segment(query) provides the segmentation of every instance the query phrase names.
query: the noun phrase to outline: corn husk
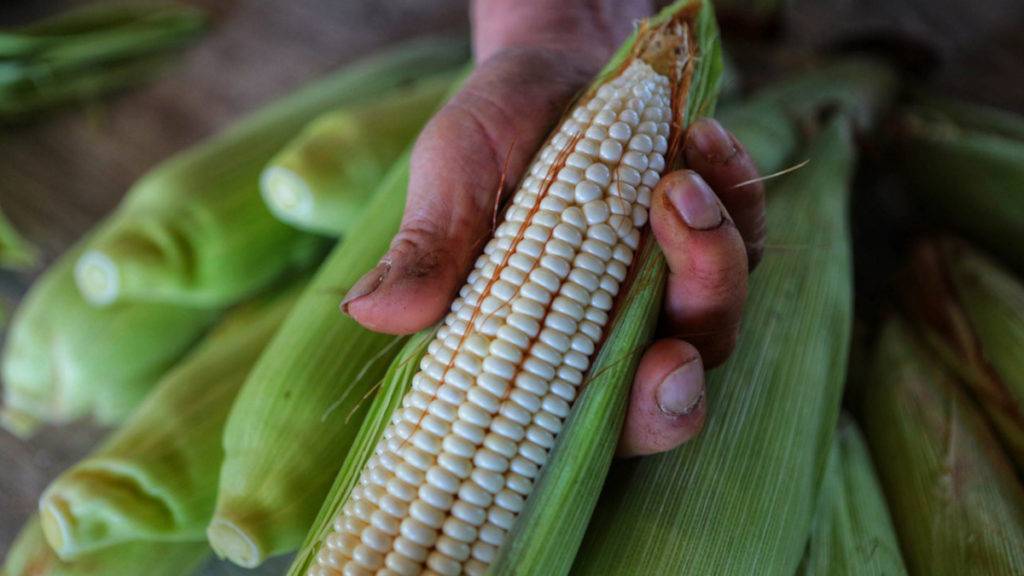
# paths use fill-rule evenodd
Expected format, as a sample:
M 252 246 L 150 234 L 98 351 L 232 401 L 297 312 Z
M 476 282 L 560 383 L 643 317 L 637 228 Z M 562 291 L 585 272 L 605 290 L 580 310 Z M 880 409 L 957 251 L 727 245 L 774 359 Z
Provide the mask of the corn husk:
M 199 541 L 205 538 L 205 527 L 212 515 L 223 452 L 221 439 L 228 412 L 250 369 L 294 303 L 306 280 L 300 280 L 290 287 L 242 305 L 228 314 L 189 356 L 167 374 L 128 421 L 98 449 L 66 471 L 47 488 L 40 501 L 41 520 L 49 543 L 61 559 L 77 558 L 110 546 L 136 540 L 159 541 Z
M 344 69 L 314 83 L 256 112 L 225 132 L 164 162 L 132 187 L 112 223 L 81 258 L 75 270 L 79 287 L 89 300 L 100 305 L 121 300 L 144 300 L 216 307 L 230 305 L 250 296 L 292 269 L 302 269 L 320 260 L 326 240 L 297 230 L 273 217 L 258 195 L 260 173 L 269 160 L 314 117 L 346 103 L 370 100 L 412 80 L 460 65 L 466 57 L 463 41 L 432 39 L 411 42 L 382 55 Z
M 904 304 L 915 320 L 915 327 L 939 358 L 965 382 L 993 424 L 995 430 L 1018 469 L 1024 471 L 1024 355 L 1024 287 L 1019 280 L 993 260 L 962 241 L 946 238 L 923 243 L 916 248 L 913 262 L 904 277 Z
M 701 436 L 674 451 L 651 457 L 618 462 L 613 466 L 573 569 L 573 574 L 794 574 L 801 562 L 839 411 L 852 321 L 852 274 L 847 212 L 848 193 L 854 165 L 854 153 L 848 121 L 841 116 L 828 123 L 808 150 L 809 165 L 774 182 L 769 188 L 767 254 L 752 278 L 744 325 L 735 354 L 724 367 L 710 374 L 707 385 L 709 415 Z
M 59 424 L 90 416 L 103 425 L 121 422 L 138 405 L 164 372 L 176 362 L 217 318 L 217 311 L 168 304 L 120 303 L 103 309 L 95 308 L 83 300 L 74 283 L 72 270 L 77 257 L 88 244 L 88 240 L 65 254 L 36 281 L 14 316 L 6 339 L 2 362 L 4 393 L 0 424 L 9 431 L 25 437 L 43 423 Z
M 72 562 L 61 561 L 47 544 L 38 517 L 33 516 L 26 524 L 8 552 L 0 576 L 129 576 L 139 574 L 150 576 L 185 576 L 192 573 L 210 554 L 208 546 L 202 542 L 174 543 L 136 542 L 114 546 L 85 556 Z
M 33 269 L 39 262 L 39 252 L 37 248 L 23 237 L 4 214 L 0 211 L 0 268 L 19 270 Z
M 370 194 L 403 151 L 408 148 L 449 91 L 457 76 L 457 72 L 445 72 L 395 89 L 375 101 L 358 103 L 328 113 L 314 120 L 267 165 L 260 178 L 261 190 L 265 203 L 276 217 L 300 229 L 336 236 L 354 228 Z
M 219 555 L 242 567 L 254 567 L 270 556 L 293 550 L 300 545 L 359 429 L 370 402 L 369 398 L 405 339 L 371 332 L 337 310 L 341 296 L 384 255 L 400 223 L 408 175 L 408 155 L 398 162 L 378 189 L 361 225 L 328 257 L 250 374 L 230 414 L 224 438 L 225 452 L 215 513 L 208 530 L 209 541 Z
M 917 342 L 902 321 L 891 320 L 882 328 L 862 406 L 864 430 L 878 470 L 909 571 L 914 574 L 969 576 L 973 574 L 994 576 L 1024 573 L 1024 492 L 1011 465 L 975 404 L 964 394 L 955 378 Z
M 375 396 L 369 410 L 322 506 L 288 572 L 289 576 L 304 576 L 313 563 L 327 536 L 331 533 L 334 520 L 358 481 L 361 472 L 374 452 L 392 418 L 392 414 L 401 404 L 402 400 L 411 387 L 413 378 L 419 370 L 420 361 L 434 335 L 435 329 L 428 329 L 410 338 L 396 357 L 382 379 L 379 392 Z
M 842 417 L 831 450 L 805 558 L 798 573 L 802 576 L 872 576 L 899 576 L 907 573 L 887 506 L 862 434 L 852 419 Z
M 1017 116 L 982 108 L 976 110 L 965 104 L 915 107 L 906 112 L 903 124 L 903 142 L 899 152 L 903 175 L 923 210 L 999 256 L 1019 272 L 1024 269 L 1024 201 L 1024 122 Z
M 206 15 L 197 8 L 171 3 L 151 3 L 145 6 L 120 3 L 98 3 L 73 9 L 24 27 L 0 32 L 0 123 L 18 122 L 30 119 L 45 109 L 64 103 L 91 101 L 105 93 L 145 82 L 163 70 L 171 62 L 173 53 L 198 38 L 208 25 Z

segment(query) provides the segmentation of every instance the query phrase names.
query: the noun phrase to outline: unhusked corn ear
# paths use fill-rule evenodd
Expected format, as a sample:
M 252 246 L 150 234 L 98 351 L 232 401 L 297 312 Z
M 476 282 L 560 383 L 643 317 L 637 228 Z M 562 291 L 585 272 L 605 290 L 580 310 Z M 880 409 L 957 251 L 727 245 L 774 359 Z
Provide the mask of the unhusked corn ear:
M 345 292 L 384 255 L 401 219 L 408 176 L 408 152 L 394 166 L 377 191 L 358 228 L 329 255 L 252 370 L 229 415 L 224 437 L 225 457 L 221 470 L 216 509 L 206 534 L 216 553 L 243 567 L 254 567 L 270 556 L 295 550 L 301 543 L 357 433 L 371 396 L 394 356 L 401 348 L 402 338 L 371 332 L 338 311 L 338 302 Z
M 866 445 L 859 429 L 853 420 L 846 416 L 842 417 L 830 451 L 806 554 L 798 574 L 802 576 L 899 576 L 907 573 L 903 561 L 890 515 Z
M 791 75 L 760 89 L 748 99 L 723 106 L 717 116 L 721 123 L 734 134 L 754 160 L 762 174 L 771 174 L 786 168 L 788 163 L 794 161 L 793 155 L 804 145 L 804 133 L 817 122 L 820 114 L 827 111 L 844 113 L 851 117 L 858 129 L 870 131 L 895 97 L 898 86 L 897 77 L 892 68 L 881 62 L 861 57 L 847 57 L 827 62 L 810 70 Z
M 73 268 L 78 255 L 89 245 L 89 238 L 59 258 L 34 284 L 16 312 L 6 338 L 2 361 L 4 394 L 0 422 L 8 430 L 24 435 L 30 434 L 40 423 L 58 424 L 89 416 L 106 425 L 120 422 L 138 405 L 164 372 L 175 363 L 217 318 L 217 311 L 170 304 L 126 302 L 100 309 L 92 306 L 83 299 L 74 283 Z
M 408 43 L 390 52 L 336 72 L 258 111 L 223 133 L 164 162 L 140 180 L 128 193 L 111 224 L 81 257 L 76 267 L 76 279 L 83 294 L 93 303 L 103 305 L 126 299 L 221 307 L 236 303 L 265 287 L 290 270 L 302 269 L 320 261 L 327 240 L 301 232 L 273 217 L 259 195 L 259 177 L 267 162 L 314 117 L 346 103 L 371 100 L 413 79 L 452 68 L 465 61 L 465 43 L 460 40 L 428 39 Z
M 908 327 L 900 320 L 892 319 L 882 328 L 861 408 L 864 430 L 878 470 L 909 571 L 914 574 L 942 575 L 1015 575 L 1024 573 L 1024 492 L 1009 461 L 976 405 L 966 397 L 954 377 L 914 339 Z
M 109 546 L 137 540 L 158 541 L 203 541 L 205 527 L 213 512 L 218 475 L 223 457 L 222 436 L 227 414 L 241 385 L 266 343 L 270 340 L 306 282 L 303 278 L 284 290 L 262 296 L 231 311 L 182 362 L 166 374 L 129 419 L 98 449 L 63 473 L 45 490 L 39 505 L 43 527 L 50 545 L 62 559 L 77 558 Z
M 912 262 L 904 277 L 904 303 L 924 340 L 947 366 L 962 378 L 993 424 L 996 431 L 1018 469 L 1024 471 L 1024 329 L 1024 287 L 1019 280 L 989 257 L 964 242 L 949 237 L 920 243 L 916 248 Z
M 807 167 L 769 183 L 766 256 L 751 278 L 743 328 L 735 352 L 725 365 L 707 376 L 709 415 L 701 435 L 679 448 L 660 455 L 614 463 L 572 571 L 576 574 L 775 574 L 792 576 L 800 564 L 811 525 L 816 498 L 839 413 L 852 320 L 852 278 L 847 204 L 855 157 L 848 121 L 840 116 L 829 122 L 810 144 Z
M 0 573 L 4 576 L 125 576 L 139 574 L 150 576 L 188 576 L 210 555 L 209 547 L 203 542 L 155 542 L 139 541 L 113 546 L 84 556 L 77 560 L 68 562 L 60 559 L 47 544 L 38 517 L 34 515 L 25 525 L 7 553 Z
M 1024 120 L 1010 113 L 981 108 L 976 110 L 967 104 L 936 106 L 925 105 L 912 108 L 905 113 L 899 156 L 904 177 L 923 210 L 999 256 L 1019 272 L 1024 272 L 1024 252 L 1020 248 L 1024 241 Z
M 260 187 L 265 203 L 275 216 L 299 229 L 332 235 L 339 235 L 354 228 L 369 197 L 389 168 L 412 142 L 440 104 L 461 71 L 452 69 L 397 88 L 375 100 L 356 103 L 327 113 L 312 122 L 280 152 L 270 162 L 260 176 Z
M 428 349 L 401 408 L 396 410 L 373 459 L 344 505 L 309 575 L 392 573 L 483 574 L 523 506 L 557 436 L 605 332 L 616 295 L 626 278 L 648 216 L 651 192 L 665 168 L 671 140 L 675 147 L 695 58 L 690 15 L 702 2 L 676 3 L 670 16 L 642 28 L 628 59 L 604 77 L 580 100 L 537 154 L 504 216 Z

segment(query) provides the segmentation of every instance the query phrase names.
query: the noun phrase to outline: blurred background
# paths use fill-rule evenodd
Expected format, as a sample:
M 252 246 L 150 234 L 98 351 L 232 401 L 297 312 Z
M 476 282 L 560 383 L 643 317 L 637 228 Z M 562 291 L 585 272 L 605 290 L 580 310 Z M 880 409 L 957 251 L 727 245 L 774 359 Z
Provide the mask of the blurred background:
M 217 1 L 191 2 L 213 13 L 214 27 L 154 81 L 90 104 L 68 106 L 25 125 L 0 128 L 0 206 L 17 228 L 41 250 L 45 266 L 116 205 L 130 184 L 158 161 L 224 128 L 238 117 L 320 75 L 398 41 L 425 34 L 468 33 L 467 3 L 463 0 L 361 0 Z M 1024 1 L 1011 0 L 805 0 L 792 2 L 779 14 L 759 19 L 722 17 L 726 50 L 740 72 L 741 89 L 748 90 L 780 71 L 802 67 L 812 54 L 853 47 L 886 53 L 902 64 L 906 75 L 943 93 L 1024 113 Z M 0 431 L 0 558 L 34 508 L 40 492 L 59 471 L 85 454 L 103 433 L 85 424 L 47 430 L 26 442 Z M 886 250 L 909 216 L 879 200 L 886 188 L 884 173 L 868 179 L 857 210 L 879 211 L 879 223 L 857 234 L 878 234 L 876 241 L 862 242 L 859 251 Z M 23 24 L 81 2 L 4 0 L 0 5 L 0 28 Z M 0 298 L 6 311 L 14 308 L 35 274 L 0 272 Z M 206 574 L 232 574 L 226 565 L 213 564 Z M 861 288 L 870 294 L 870 278 L 860 278 Z M 282 564 L 271 564 L 265 573 L 280 572 Z

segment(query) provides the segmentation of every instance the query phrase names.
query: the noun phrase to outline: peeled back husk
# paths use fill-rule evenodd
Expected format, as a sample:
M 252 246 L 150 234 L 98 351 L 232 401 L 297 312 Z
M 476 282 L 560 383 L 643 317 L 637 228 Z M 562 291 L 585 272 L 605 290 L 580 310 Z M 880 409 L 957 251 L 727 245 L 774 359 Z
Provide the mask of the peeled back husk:
M 77 558 L 103 548 L 136 540 L 159 541 L 200 541 L 213 511 L 220 465 L 223 459 L 222 436 L 228 412 L 247 374 L 296 299 L 306 279 L 302 279 L 281 291 L 276 291 L 242 305 L 228 313 L 195 350 L 169 372 L 123 426 L 90 455 L 60 475 L 45 491 L 39 504 L 42 524 L 50 545 L 62 559 Z
M 855 158 L 849 121 L 840 115 L 828 123 L 808 148 L 809 165 L 769 184 L 767 250 L 759 269 L 752 275 L 743 328 L 735 352 L 724 366 L 709 375 L 707 385 L 708 418 L 701 435 L 669 453 L 614 463 L 572 571 L 576 574 L 794 574 L 801 562 L 839 412 L 852 322 L 852 277 L 847 205 Z
M 841 420 L 831 449 L 805 558 L 798 574 L 804 576 L 898 576 L 907 574 L 891 518 L 865 442 L 859 428 L 851 418 L 844 416 Z
M 903 279 L 904 303 L 915 323 L 915 327 L 939 358 L 965 382 L 993 424 L 997 434 L 1019 470 L 1024 470 L 1024 334 L 1024 284 L 996 261 L 962 241 L 943 237 L 916 246 L 912 262 Z
M 138 405 L 164 372 L 174 364 L 218 317 L 218 311 L 168 304 L 128 302 L 97 309 L 82 298 L 74 282 L 73 269 L 77 257 L 90 243 L 86 240 L 59 258 L 34 284 L 16 312 L 6 338 L 2 362 L 4 393 L 0 425 L 19 435 L 28 435 L 42 423 L 59 424 L 90 416 L 103 425 L 121 422 Z
M 903 321 L 892 319 L 882 327 L 861 406 L 863 426 L 889 506 L 909 571 L 914 574 L 970 576 L 976 574 L 990 576 L 1024 574 L 1024 491 L 1009 461 L 977 406 L 966 396 L 954 376 L 916 340 Z
M 453 69 L 400 86 L 372 101 L 361 101 L 324 114 L 313 121 L 278 154 L 263 171 L 260 180 L 261 191 L 266 205 L 277 218 L 300 229 L 336 236 L 354 228 L 368 199 L 390 167 L 411 144 L 437 108 L 460 72 Z
M 217 136 L 162 163 L 133 186 L 114 217 L 114 221 L 97 239 L 76 265 L 76 277 L 81 290 L 91 302 L 102 305 L 123 300 L 157 301 L 213 307 L 227 306 L 250 296 L 291 270 L 302 269 L 319 261 L 326 246 L 326 240 L 297 230 L 273 217 L 259 195 L 259 177 L 266 163 L 313 118 L 346 103 L 371 100 L 410 81 L 458 66 L 465 60 L 465 43 L 458 40 L 429 39 L 410 42 L 382 55 L 354 64 L 269 105 Z
M 0 575 L 5 576 L 128 576 L 142 574 L 149 576 L 186 576 L 193 573 L 210 554 L 209 547 L 202 541 L 181 543 L 139 541 L 114 546 L 89 554 L 70 562 L 62 561 L 47 544 L 38 516 L 33 516 L 26 524 L 7 553 Z

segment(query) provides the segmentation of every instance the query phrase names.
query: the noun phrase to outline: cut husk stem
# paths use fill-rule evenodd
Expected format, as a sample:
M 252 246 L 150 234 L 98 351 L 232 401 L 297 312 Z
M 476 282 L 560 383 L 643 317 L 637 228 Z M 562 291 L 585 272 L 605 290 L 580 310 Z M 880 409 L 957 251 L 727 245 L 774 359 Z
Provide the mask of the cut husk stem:
M 403 338 L 371 332 L 338 311 L 338 301 L 350 287 L 384 255 L 400 223 L 408 174 L 408 153 L 396 163 L 375 194 L 361 224 L 327 258 L 253 369 L 230 413 L 224 439 L 225 452 L 215 513 L 206 533 L 213 548 L 221 556 L 242 567 L 254 567 L 270 556 L 290 551 L 299 547 L 360 427 L 372 393 L 400 348 Z
M 49 486 L 40 500 L 40 516 L 49 544 L 62 559 L 77 558 L 107 547 L 136 540 L 193 542 L 205 539 L 204 529 L 213 512 L 218 476 L 223 457 L 222 438 L 224 425 L 232 402 L 259 354 L 275 332 L 305 284 L 304 278 L 283 290 L 260 297 L 229 312 L 193 352 L 169 372 L 123 426 L 116 431 L 101 447 L 66 471 Z
M 5 576 L 126 576 L 144 573 L 148 576 L 186 576 L 193 573 L 210 554 L 209 547 L 203 542 L 158 542 L 138 541 L 109 547 L 69 562 L 61 560 L 53 551 L 46 542 L 38 516 L 32 516 L 8 551 L 0 575 Z
M 936 107 L 920 106 L 909 109 L 904 116 L 899 154 L 904 178 L 924 211 L 1002 258 L 1019 272 L 1024 272 L 1024 210 L 1024 121 L 1018 116 L 983 108 L 977 109 L 967 104 L 947 104 Z
M 80 289 L 92 303 L 102 305 L 126 299 L 167 302 L 215 307 L 236 303 L 294 269 L 301 269 L 319 260 L 326 245 L 325 240 L 297 230 L 274 217 L 259 198 L 259 175 L 269 160 L 314 117 L 339 106 L 373 99 L 414 79 L 451 69 L 465 61 L 465 43 L 459 40 L 429 39 L 410 42 L 382 55 L 362 61 L 315 82 L 245 118 L 225 132 L 162 163 L 133 186 L 111 224 L 77 263 L 76 276 Z
M 573 574 L 794 574 L 801 562 L 839 411 L 852 321 L 852 277 L 847 205 L 855 157 L 848 120 L 841 116 L 831 120 L 810 145 L 808 166 L 773 182 L 769 187 L 767 251 L 751 282 L 744 323 L 736 351 L 724 367 L 710 374 L 707 383 L 709 414 L 702 434 L 677 450 L 651 457 L 617 462 L 612 469 L 573 568 Z
M 992 423 L 996 432 L 1019 471 L 1024 471 L 1024 354 L 1024 284 L 990 257 L 962 241 L 951 238 L 941 238 L 920 243 L 915 249 L 912 262 L 903 278 L 904 305 L 923 339 L 940 359 L 967 384 L 971 394 L 978 402 Z
M 861 415 L 864 431 L 877 467 L 909 571 L 914 574 L 970 576 L 974 574 L 991 576 L 1024 574 L 1024 492 L 1009 461 L 976 405 L 966 396 L 953 375 L 917 341 L 902 320 L 890 319 L 882 328 L 865 389 Z
M 0 415 L 0 425 L 21 436 L 30 435 L 41 423 L 60 424 L 88 416 L 103 424 L 118 424 L 139 404 L 165 371 L 170 368 L 217 319 L 218 311 L 168 304 L 127 302 L 100 309 L 89 304 L 81 296 L 74 282 L 72 270 L 77 256 L 90 244 L 88 238 L 59 258 L 34 284 L 15 314 L 6 339 L 2 362 L 4 389 L 4 405 Z
M 262 172 L 260 186 L 265 203 L 276 217 L 302 230 L 337 236 L 354 228 L 370 194 L 403 151 L 408 148 L 441 102 L 460 72 L 452 69 L 397 88 L 372 101 L 355 103 L 327 113 L 314 120 L 277 155 Z
M 798 574 L 802 576 L 893 576 L 906 575 L 906 571 L 891 518 L 864 439 L 855 422 L 847 416 L 843 416 L 833 441 L 805 557 Z

